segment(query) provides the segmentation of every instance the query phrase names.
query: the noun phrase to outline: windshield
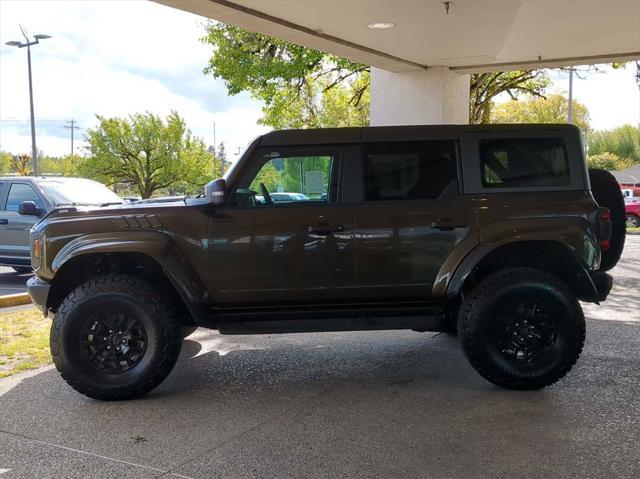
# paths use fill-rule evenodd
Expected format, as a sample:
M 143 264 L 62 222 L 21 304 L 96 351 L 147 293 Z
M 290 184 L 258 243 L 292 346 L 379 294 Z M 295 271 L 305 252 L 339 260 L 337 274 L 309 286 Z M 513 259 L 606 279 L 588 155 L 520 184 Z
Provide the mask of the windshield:
M 55 206 L 63 204 L 84 204 L 97 205 L 107 203 L 123 203 L 122 199 L 104 185 L 98 182 L 86 179 L 74 179 L 76 178 L 62 181 L 43 181 L 38 183 L 47 197 Z

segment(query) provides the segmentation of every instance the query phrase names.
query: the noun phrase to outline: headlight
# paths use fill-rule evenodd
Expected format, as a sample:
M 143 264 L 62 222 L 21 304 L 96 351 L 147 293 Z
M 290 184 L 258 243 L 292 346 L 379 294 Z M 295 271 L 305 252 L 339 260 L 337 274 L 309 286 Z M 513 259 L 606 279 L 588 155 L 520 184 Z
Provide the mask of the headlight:
M 35 259 L 39 259 L 40 257 L 40 239 L 36 237 L 33 241 L 32 246 L 32 254 Z

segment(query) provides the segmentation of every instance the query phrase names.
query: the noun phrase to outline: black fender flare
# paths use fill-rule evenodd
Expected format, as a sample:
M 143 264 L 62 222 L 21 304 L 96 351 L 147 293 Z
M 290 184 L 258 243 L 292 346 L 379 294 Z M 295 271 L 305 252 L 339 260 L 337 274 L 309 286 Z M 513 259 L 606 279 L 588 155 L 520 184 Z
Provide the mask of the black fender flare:
M 453 274 L 447 286 L 445 297 L 450 300 L 460 294 L 470 273 L 493 255 L 499 254 L 502 248 L 520 248 L 530 251 L 532 244 L 539 246 L 552 244 L 554 248 L 558 248 L 557 254 L 562 254 L 563 261 L 562 266 L 563 274 L 558 274 L 558 270 L 549 272 L 558 276 L 566 282 L 580 300 L 594 302 L 598 302 L 600 296 L 592 278 L 586 267 L 579 261 L 567 246 L 558 241 L 536 240 L 524 240 L 499 244 L 495 243 L 482 243 L 469 252 L 460 263 Z M 529 257 L 521 266 L 537 267 L 529 261 Z M 547 271 L 547 268 L 540 268 Z
M 184 256 L 170 236 L 158 231 L 128 232 L 125 239 L 121 234 L 111 232 L 89 234 L 78 237 L 66 244 L 58 253 L 51 263 L 51 268 L 54 275 L 66 264 L 73 259 L 83 255 L 94 254 L 135 253 L 145 255 L 155 261 L 164 272 L 170 282 L 176 290 L 195 321 L 199 324 L 205 320 L 205 312 L 208 301 L 208 291 L 202 280 L 194 269 Z

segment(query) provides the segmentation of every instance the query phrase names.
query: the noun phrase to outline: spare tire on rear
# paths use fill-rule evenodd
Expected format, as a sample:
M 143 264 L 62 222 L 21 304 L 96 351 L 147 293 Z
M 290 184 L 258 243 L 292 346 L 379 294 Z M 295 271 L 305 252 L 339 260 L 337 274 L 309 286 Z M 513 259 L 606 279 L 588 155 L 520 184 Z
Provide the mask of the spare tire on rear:
M 600 169 L 589 169 L 589 174 L 592 193 L 594 198 L 599 206 L 610 209 L 612 227 L 611 232 L 610 247 L 602 252 L 600 271 L 607 271 L 613 268 L 618 262 L 621 256 L 625 242 L 626 228 L 626 220 L 624 199 L 619 185 L 616 179 L 610 172 Z

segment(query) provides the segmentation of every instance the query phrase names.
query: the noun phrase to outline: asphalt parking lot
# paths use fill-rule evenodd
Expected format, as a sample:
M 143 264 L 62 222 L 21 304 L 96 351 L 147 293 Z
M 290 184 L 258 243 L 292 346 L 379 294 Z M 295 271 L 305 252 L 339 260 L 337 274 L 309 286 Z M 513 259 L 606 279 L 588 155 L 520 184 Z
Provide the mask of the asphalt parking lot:
M 0 266 L 0 295 L 5 295 L 26 292 L 26 282 L 30 275 L 31 274 L 17 274 L 12 268 Z
M 144 400 L 108 404 L 88 399 L 72 391 L 50 367 L 0 382 L 0 477 L 51 477 L 62 478 L 109 477 L 276 478 L 323 477 L 366 478 L 427 477 L 599 477 L 640 478 L 640 236 L 629 237 L 623 260 L 613 272 L 617 283 L 605 306 L 586 305 L 587 341 L 581 360 L 567 378 L 546 390 L 535 392 L 512 392 L 498 389 L 477 376 L 465 360 L 456 340 L 448 335 L 406 332 L 335 333 L 230 337 L 199 329 L 186 342 L 180 362 L 166 382 Z

